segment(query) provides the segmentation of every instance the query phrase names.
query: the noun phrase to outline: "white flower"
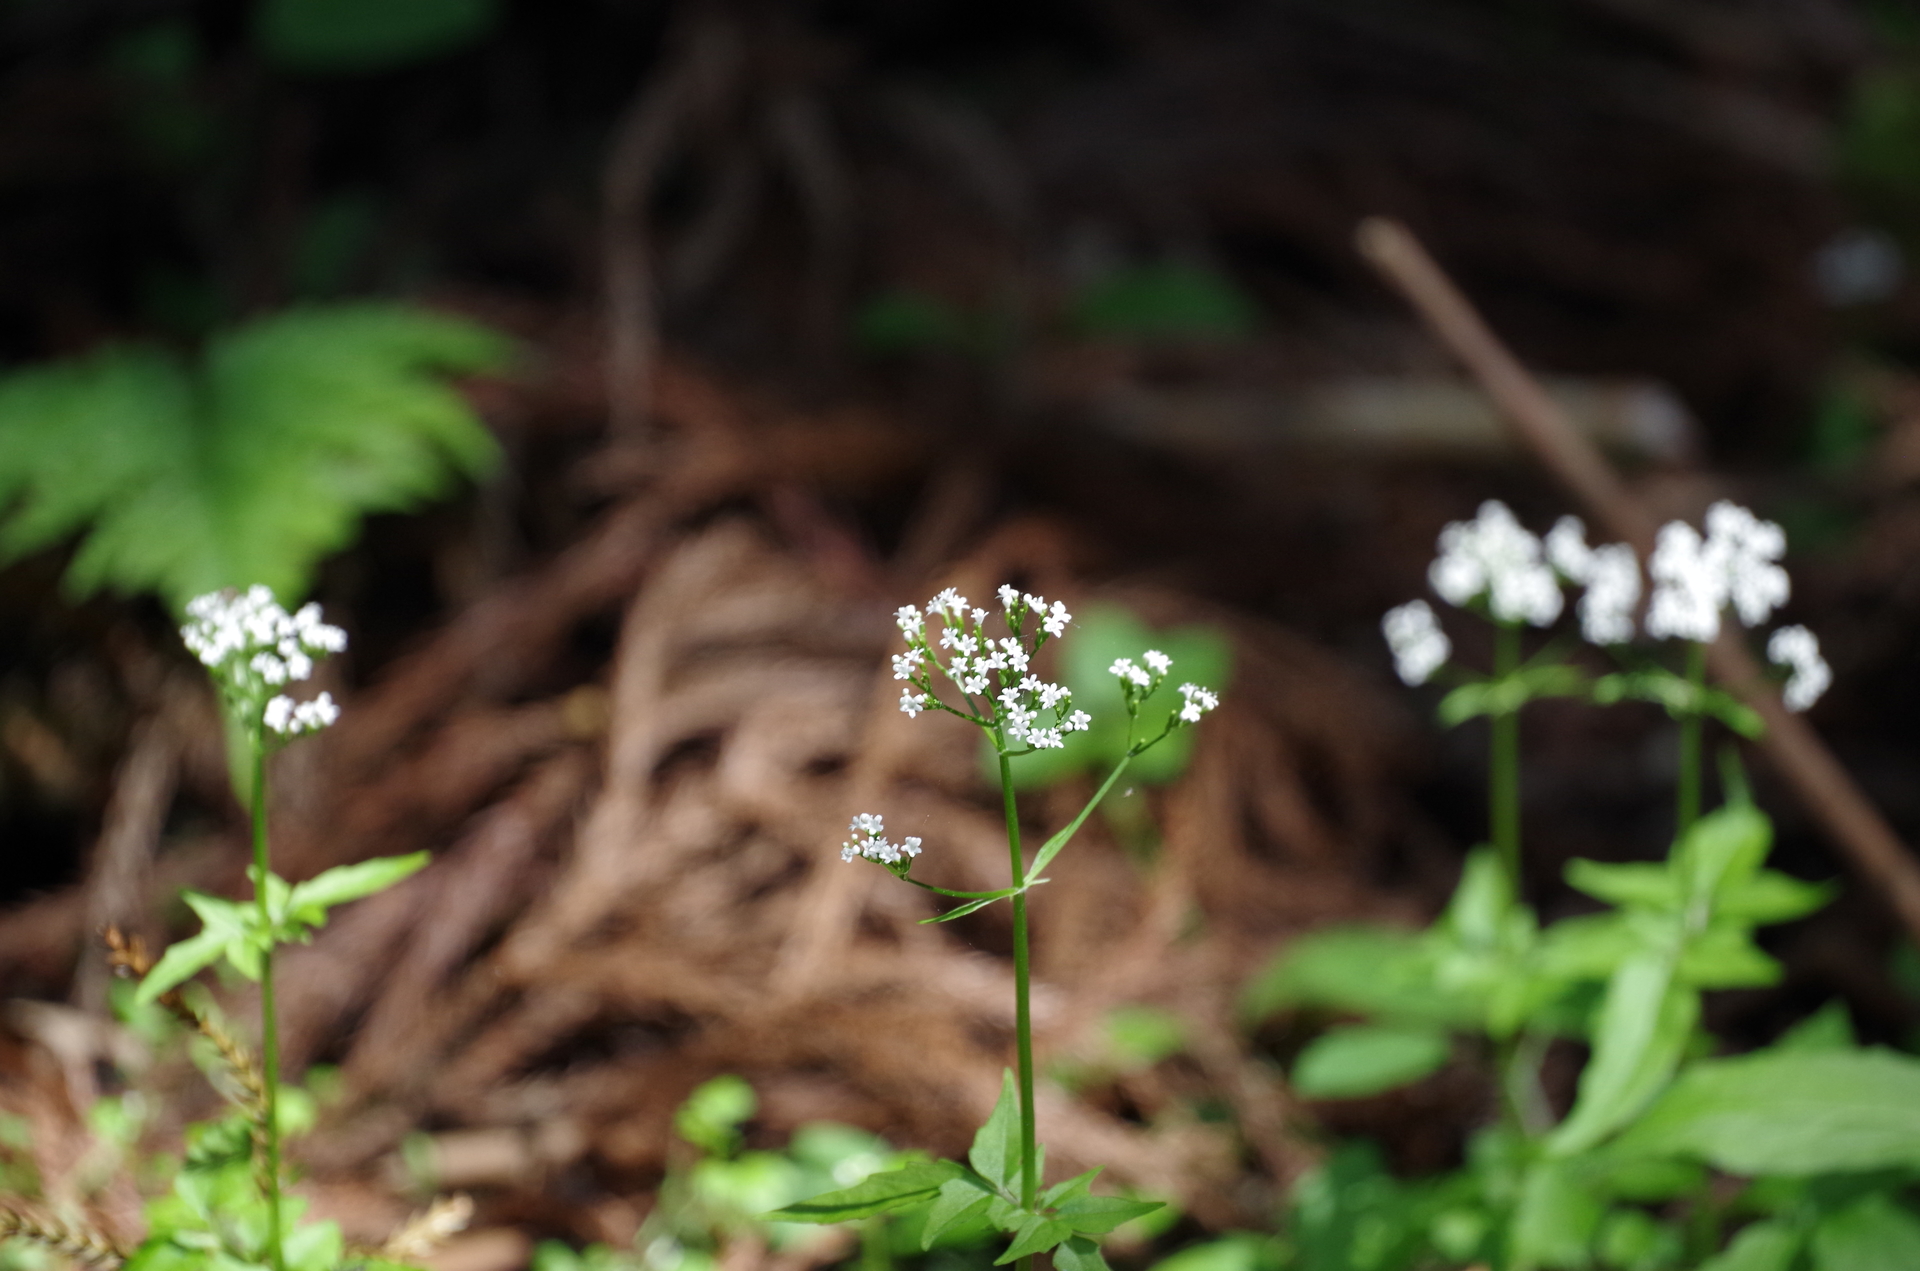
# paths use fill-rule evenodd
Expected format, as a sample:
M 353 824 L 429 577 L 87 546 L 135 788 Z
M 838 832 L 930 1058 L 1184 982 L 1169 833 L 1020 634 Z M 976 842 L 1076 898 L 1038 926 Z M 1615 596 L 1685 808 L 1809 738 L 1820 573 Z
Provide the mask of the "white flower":
M 1634 632 L 1634 613 L 1643 590 L 1638 561 L 1631 547 L 1620 542 L 1595 549 L 1579 611 L 1583 634 L 1589 642 L 1602 645 L 1624 643 L 1632 639 Z
M 902 632 L 910 637 L 924 631 L 924 620 L 920 611 L 912 605 L 904 605 L 896 611 L 896 622 Z
M 1771 662 L 1790 668 L 1790 675 L 1783 691 L 1784 704 L 1791 711 L 1803 711 L 1812 706 L 1831 684 L 1832 672 L 1820 653 L 1817 637 L 1804 626 L 1795 625 L 1778 629 L 1772 634 L 1767 647 L 1768 658 Z
M 1658 639 L 1679 638 L 1707 643 L 1716 638 L 1719 630 L 1719 613 L 1726 599 L 1724 570 L 1708 551 L 1698 532 L 1685 522 L 1675 521 L 1661 527 L 1648 568 L 1655 585 L 1645 621 L 1648 634 Z
M 339 711 L 328 694 L 304 704 L 270 694 L 271 689 L 312 676 L 316 658 L 345 650 L 346 632 L 322 621 L 319 605 L 308 603 L 290 616 L 276 601 L 270 589 L 256 584 L 244 592 L 222 591 L 197 596 L 185 606 L 188 620 L 181 629 L 183 642 L 212 671 L 232 711 L 244 720 L 257 718 L 276 733 L 289 736 L 319 730 L 336 720 Z
M 1017 589 L 1009 584 L 1002 584 L 998 589 L 997 593 L 1004 611 L 1011 612 L 1020 601 L 1020 594 Z
M 1202 715 L 1217 708 L 1219 699 L 1212 691 L 1190 683 L 1180 685 L 1180 690 L 1185 700 L 1178 713 L 1178 717 L 1181 722 L 1189 724 L 1198 722 Z
M 1060 724 L 1064 731 L 1087 731 L 1092 723 L 1091 718 L 1085 711 L 1075 710 Z
M 1747 509 L 1722 499 L 1709 508 L 1707 515 L 1707 550 L 1717 556 L 1723 569 L 1728 596 L 1742 623 L 1750 628 L 1766 621 L 1774 609 L 1787 602 L 1791 584 L 1785 570 L 1775 563 L 1784 556 L 1786 545 L 1784 531 L 1775 523 L 1760 520 Z
M 1545 538 L 1546 557 L 1562 575 L 1586 588 L 1578 610 L 1584 637 L 1593 644 L 1615 644 L 1629 641 L 1634 633 L 1633 614 L 1641 595 L 1641 580 L 1636 556 L 1627 544 L 1613 544 L 1591 549 L 1586 543 L 1583 523 L 1575 516 L 1562 517 Z
M 1051 605 L 1043 622 L 1043 629 L 1049 637 L 1056 638 L 1062 637 L 1071 620 L 1071 616 L 1063 602 L 1055 601 Z
M 972 620 L 976 628 L 984 624 L 990 615 L 988 610 L 981 608 L 974 608 L 972 611 Z
M 913 718 L 925 708 L 925 695 L 903 691 L 898 708 Z
M 1785 536 L 1779 525 L 1761 520 L 1745 509 L 1722 499 L 1708 510 L 1705 539 L 1687 523 L 1675 521 L 1661 528 L 1649 569 L 1656 583 L 1647 618 L 1647 631 L 1654 636 L 1709 641 L 1718 635 L 1721 611 L 1731 604 L 1743 625 L 1760 625 L 1790 595 L 1790 581 L 1784 569 L 1776 563 L 1785 553 Z
M 898 845 L 885 839 L 883 819 L 879 814 L 855 814 L 850 823 L 850 841 L 842 845 L 842 861 L 849 862 L 860 857 L 890 865 L 921 854 L 921 838 L 909 835 Z
M 1491 500 L 1483 503 L 1474 522 L 1454 522 L 1444 528 L 1438 540 L 1440 554 L 1429 568 L 1429 581 L 1439 595 L 1455 606 L 1464 606 L 1484 594 L 1494 617 L 1501 622 L 1523 621 L 1544 628 L 1559 616 L 1564 601 L 1556 577 L 1544 562 L 1541 540 L 1522 528 L 1505 504 Z
M 937 614 L 948 622 L 960 622 L 969 607 L 969 601 L 954 588 L 949 587 L 934 596 L 926 605 L 927 613 L 931 615 Z
M 1142 659 L 1156 675 L 1163 675 L 1170 669 L 1171 659 L 1161 651 L 1149 649 L 1142 655 Z
M 297 702 L 284 695 L 275 695 L 263 707 L 263 723 L 275 733 L 290 737 L 318 731 L 336 722 L 340 711 L 328 692 L 324 691 L 309 701 Z
M 1404 682 L 1410 685 L 1424 684 L 1448 659 L 1451 652 L 1450 640 L 1441 629 L 1433 612 L 1425 601 L 1416 599 L 1391 610 L 1382 618 L 1382 629 L 1395 661 L 1396 672 Z
M 912 680 L 917 675 L 925 657 L 924 652 L 918 648 L 911 648 L 905 653 L 892 655 L 893 678 L 897 680 Z
M 1147 671 L 1135 665 L 1131 658 L 1117 658 L 1108 669 L 1109 673 L 1124 681 L 1140 687 L 1148 687 L 1151 683 L 1151 677 Z

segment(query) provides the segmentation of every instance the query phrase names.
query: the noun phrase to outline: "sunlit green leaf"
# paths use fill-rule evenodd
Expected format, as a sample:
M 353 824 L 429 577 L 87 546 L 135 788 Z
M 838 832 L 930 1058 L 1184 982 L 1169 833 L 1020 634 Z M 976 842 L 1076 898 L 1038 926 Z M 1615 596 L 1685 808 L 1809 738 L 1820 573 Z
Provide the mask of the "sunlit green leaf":
M 767 1221 L 814 1223 L 834 1223 L 863 1218 L 932 1199 L 945 1183 L 961 1174 L 963 1169 L 952 1161 L 919 1161 L 897 1169 L 873 1175 L 852 1187 L 823 1194 L 764 1215 Z
M 985 1179 L 1001 1188 L 1007 1194 L 1016 1198 L 1021 1194 L 1023 1165 L 1021 1116 L 1013 1073 L 1004 1069 L 1002 1091 L 989 1118 L 976 1134 L 969 1156 L 969 1164 Z
M 1416 1081 L 1440 1069 L 1450 1056 L 1448 1033 L 1440 1029 L 1385 1025 L 1357 1025 L 1331 1029 L 1308 1045 L 1297 1059 L 1292 1072 L 1292 1085 L 1301 1097 L 1317 1099 L 1364 1097 Z

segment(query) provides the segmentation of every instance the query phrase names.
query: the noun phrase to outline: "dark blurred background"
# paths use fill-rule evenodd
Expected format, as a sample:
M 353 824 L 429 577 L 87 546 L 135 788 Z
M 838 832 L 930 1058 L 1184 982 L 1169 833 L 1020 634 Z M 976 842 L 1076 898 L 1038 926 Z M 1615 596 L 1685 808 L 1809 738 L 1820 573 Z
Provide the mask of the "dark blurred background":
M 1812 720 L 1910 842 L 1919 834 L 1920 284 L 1920 7 L 1888 0 L 1097 0 L 672 3 L 583 0 L 11 0 L 0 5 L 0 365 L 18 372 L 133 341 L 188 357 L 223 330 L 298 307 L 395 298 L 483 322 L 517 341 L 514 367 L 465 390 L 506 456 L 494 474 L 414 513 L 382 512 L 320 570 L 314 593 L 356 641 L 342 693 L 379 720 L 288 778 L 290 801 L 328 824 L 284 839 L 306 867 L 415 845 L 466 853 L 506 811 L 534 818 L 521 846 L 454 896 L 468 932 L 398 1002 L 454 996 L 558 895 L 663 885 L 647 854 L 785 843 L 743 882 L 689 884 L 683 900 L 761 951 L 736 965 L 710 950 L 675 973 L 730 986 L 607 989 L 598 953 L 525 955 L 511 1001 L 468 1008 L 426 1041 L 382 1024 L 385 961 L 402 963 L 411 908 L 315 949 L 312 996 L 295 1056 L 339 1063 L 360 1086 L 315 1174 L 365 1180 L 405 1136 L 551 1121 L 511 1099 L 544 1078 L 587 1130 L 491 1186 L 487 1223 L 584 1239 L 619 1235 L 663 1168 L 664 1110 L 712 1071 L 757 1073 L 769 1134 L 829 1114 L 914 1142 L 954 1135 L 966 1117 L 863 1051 L 781 1052 L 763 1031 L 851 993 L 817 977 L 735 1002 L 827 946 L 798 911 L 753 909 L 782 887 L 828 905 L 804 845 L 824 859 L 881 732 L 844 703 L 813 707 L 828 664 L 855 700 L 884 652 L 886 610 L 958 577 L 984 593 L 1004 570 L 1165 623 L 1205 622 L 1233 637 L 1244 720 L 1158 801 L 1168 843 L 1191 842 L 1191 903 L 1224 935 L 1206 982 L 1225 995 L 1290 933 L 1339 917 L 1431 914 L 1482 828 L 1483 735 L 1429 724 L 1432 696 L 1393 681 L 1377 618 L 1418 591 L 1440 526 L 1499 496 L 1538 531 L 1571 509 L 1352 247 L 1363 216 L 1402 218 L 1664 515 L 1734 496 L 1788 528 L 1795 593 L 1787 616 L 1817 630 L 1838 678 Z M 170 928 L 170 888 L 237 878 L 238 833 L 211 724 L 159 599 L 63 586 L 72 543 L 16 556 L 0 575 L 0 974 L 7 995 L 90 1004 L 89 915 Z M 1658 712 L 1544 706 L 1528 719 L 1526 791 L 1532 898 L 1550 915 L 1578 908 L 1557 877 L 1567 857 L 1650 858 L 1666 846 L 1672 728 Z M 1893 918 L 1854 882 L 1833 909 L 1774 937 L 1790 971 L 1781 989 L 1722 996 L 1721 1030 L 1756 1043 L 1837 992 L 1868 1037 L 1900 1041 L 1920 1022 Z M 1413 1107 L 1440 1129 L 1411 1131 L 1405 1102 L 1323 1110 L 1324 1126 L 1388 1134 L 1412 1165 L 1444 1163 L 1472 1109 L 1444 1082 Z M 1782 784 L 1755 758 L 1760 797 L 1782 826 L 1781 865 L 1808 878 L 1847 874 Z M 673 695 L 745 647 L 789 678 L 722 707 Z M 950 739 L 907 786 L 977 811 L 976 776 Z M 583 873 L 587 839 L 626 779 L 645 785 L 650 808 Z M 1180 994 L 1150 976 L 1117 987 L 1062 951 L 1063 1001 Z M 623 697 L 625 655 L 654 638 L 690 670 Z M 403 1080 L 495 1040 L 454 1100 Z M 666 938 L 612 898 L 590 913 L 601 945 Z M 1116 822 L 1104 897 L 1153 910 Z M 1135 1129 L 1185 1087 L 1089 1096 Z M 926 956 L 1002 952 L 991 923 Z M 528 1014 L 544 975 L 588 1004 Z M 160 768 L 133 763 L 158 719 L 172 739 Z M 733 830 L 667 825 L 688 800 Z M 101 844 L 130 841 L 110 888 Z M 1249 1065 L 1288 1043 L 1249 1039 Z M 129 782 L 165 770 L 144 805 Z

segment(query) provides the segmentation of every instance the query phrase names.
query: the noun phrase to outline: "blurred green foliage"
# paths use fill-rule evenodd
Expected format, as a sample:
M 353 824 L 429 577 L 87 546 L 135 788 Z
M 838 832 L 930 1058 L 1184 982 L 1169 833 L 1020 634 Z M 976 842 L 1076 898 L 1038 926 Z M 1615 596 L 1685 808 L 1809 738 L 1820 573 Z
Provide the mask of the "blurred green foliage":
M 511 353 L 505 339 L 470 322 L 398 304 L 367 303 L 292 310 L 217 334 L 194 361 L 152 343 L 111 346 L 75 360 L 21 370 L 0 381 L 0 561 L 79 538 L 65 582 L 75 596 L 101 589 L 157 593 L 176 606 L 209 589 L 263 583 L 289 599 L 305 593 L 318 560 L 349 543 L 367 513 L 403 509 L 445 492 L 454 476 L 483 474 L 496 460 L 495 442 L 445 377 L 501 369 Z
M 362 73 L 384 70 L 454 51 L 486 34 L 496 22 L 501 8 L 497 0 L 263 0 L 256 12 L 255 34 L 262 51 L 289 69 L 315 73 Z
M 1177 340 L 1229 341 L 1247 338 L 1258 327 L 1258 310 L 1248 295 L 1223 273 L 1200 265 L 1176 261 L 1127 266 L 1106 274 L 1080 290 L 1071 307 L 1072 324 L 1080 333 L 1094 338 L 1154 341 Z

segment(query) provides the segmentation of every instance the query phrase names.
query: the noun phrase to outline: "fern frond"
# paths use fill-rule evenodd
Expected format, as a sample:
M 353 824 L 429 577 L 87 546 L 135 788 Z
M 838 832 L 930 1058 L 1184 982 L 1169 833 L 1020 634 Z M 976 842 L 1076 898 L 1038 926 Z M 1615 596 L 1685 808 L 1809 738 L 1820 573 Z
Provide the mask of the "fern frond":
M 445 492 L 453 477 L 483 473 L 496 459 L 495 443 L 445 377 L 500 368 L 510 354 L 506 340 L 469 322 L 400 305 L 367 303 L 288 311 L 214 337 L 195 367 L 153 347 L 117 345 L 75 361 L 21 371 L 0 381 L 0 560 L 81 536 L 66 581 L 74 593 L 155 591 L 176 605 L 205 590 L 263 582 L 290 599 L 303 593 L 320 558 L 347 545 L 368 513 L 404 509 Z
M 88 1227 L 0 1203 L 0 1241 L 15 1239 L 37 1245 L 84 1266 L 104 1271 L 119 1267 L 126 1261 L 127 1253 L 104 1234 Z

